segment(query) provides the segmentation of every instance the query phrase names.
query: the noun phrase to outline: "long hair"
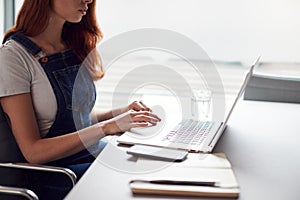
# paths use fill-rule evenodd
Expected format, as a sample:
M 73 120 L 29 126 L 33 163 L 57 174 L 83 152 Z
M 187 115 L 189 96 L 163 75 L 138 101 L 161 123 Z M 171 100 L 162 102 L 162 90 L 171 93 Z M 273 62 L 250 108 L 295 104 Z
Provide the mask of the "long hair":
M 91 74 L 94 79 L 99 79 L 103 77 L 104 73 L 103 71 L 99 54 L 95 52 L 91 53 L 96 47 L 97 43 L 101 40 L 103 36 L 101 31 L 98 25 L 96 15 L 96 0 L 92 0 L 94 1 L 88 5 L 89 8 L 87 13 L 82 19 L 79 23 L 73 23 L 65 22 L 62 33 L 62 38 L 67 45 L 72 48 L 79 58 L 83 61 L 88 57 L 89 60 L 87 68 Z M 51 5 L 51 0 L 25 0 L 18 14 L 16 22 L 14 26 L 7 31 L 4 37 L 3 44 L 11 34 L 18 32 L 20 32 L 27 36 L 33 37 L 43 32 L 47 27 L 49 22 Z

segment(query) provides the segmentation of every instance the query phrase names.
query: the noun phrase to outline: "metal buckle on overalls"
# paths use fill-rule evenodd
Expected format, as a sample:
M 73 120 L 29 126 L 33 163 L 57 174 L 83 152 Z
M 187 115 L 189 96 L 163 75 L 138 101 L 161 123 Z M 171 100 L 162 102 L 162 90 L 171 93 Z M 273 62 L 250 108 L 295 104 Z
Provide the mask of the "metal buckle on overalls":
M 45 53 L 42 51 L 41 51 L 37 54 L 36 54 L 35 58 L 36 58 L 42 62 L 47 62 L 48 60 L 48 58 L 47 58 Z

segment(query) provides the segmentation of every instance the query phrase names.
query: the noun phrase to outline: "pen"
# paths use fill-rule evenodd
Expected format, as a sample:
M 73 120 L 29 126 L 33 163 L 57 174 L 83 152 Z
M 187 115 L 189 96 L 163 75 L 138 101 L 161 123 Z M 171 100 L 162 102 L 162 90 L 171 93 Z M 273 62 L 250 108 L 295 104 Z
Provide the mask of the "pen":
M 217 182 L 211 181 L 196 181 L 178 180 L 140 180 L 136 179 L 138 180 L 131 180 L 130 183 L 136 182 L 140 182 L 156 184 L 160 184 L 175 185 L 183 185 L 200 186 L 204 186 L 217 187 Z

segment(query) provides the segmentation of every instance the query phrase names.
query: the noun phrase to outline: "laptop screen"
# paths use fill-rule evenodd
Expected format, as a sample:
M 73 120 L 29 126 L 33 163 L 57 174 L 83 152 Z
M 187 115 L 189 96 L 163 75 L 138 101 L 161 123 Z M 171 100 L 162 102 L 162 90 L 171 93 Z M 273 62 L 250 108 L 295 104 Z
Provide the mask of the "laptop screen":
M 235 107 L 237 102 L 242 95 L 246 87 L 246 86 L 250 79 L 253 73 L 254 68 L 259 64 L 259 61 L 261 56 L 259 56 L 256 60 L 254 64 L 251 67 L 245 78 L 243 83 L 238 93 L 230 110 L 228 114 L 224 123 L 224 125 L 226 125 L 228 120 L 230 116 L 233 111 L 234 107 Z

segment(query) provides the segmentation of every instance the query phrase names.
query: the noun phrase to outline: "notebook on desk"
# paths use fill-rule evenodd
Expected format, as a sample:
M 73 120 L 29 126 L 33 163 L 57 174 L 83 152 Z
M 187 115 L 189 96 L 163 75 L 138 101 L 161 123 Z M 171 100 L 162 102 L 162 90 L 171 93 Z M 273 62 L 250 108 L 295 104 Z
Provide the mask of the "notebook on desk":
M 229 161 L 224 153 L 212 154 L 208 154 L 190 153 L 185 161 L 178 163 L 173 163 L 160 170 L 151 173 L 133 176 L 129 184 L 131 191 L 135 194 L 147 194 L 166 195 L 187 196 L 210 197 L 218 197 L 237 198 L 239 195 L 239 186 Z M 154 167 L 164 165 L 163 161 L 159 161 L 143 159 L 138 159 L 137 164 L 147 165 Z
M 140 144 L 180 149 L 185 149 L 190 151 L 201 152 L 211 152 L 225 129 L 229 118 L 240 97 L 241 97 L 248 82 L 253 73 L 254 68 L 258 65 L 260 56 L 251 67 L 245 78 L 243 83 L 224 121 L 202 121 L 190 119 L 184 119 L 178 124 L 174 124 L 173 129 L 165 131 L 162 131 L 155 135 L 155 133 L 159 131 L 157 127 L 153 126 L 154 127 L 141 128 L 132 130 L 125 133 L 118 138 L 117 141 L 122 144 L 130 144 L 128 145 Z M 145 132 L 152 132 L 155 136 L 150 137 L 142 133 Z

